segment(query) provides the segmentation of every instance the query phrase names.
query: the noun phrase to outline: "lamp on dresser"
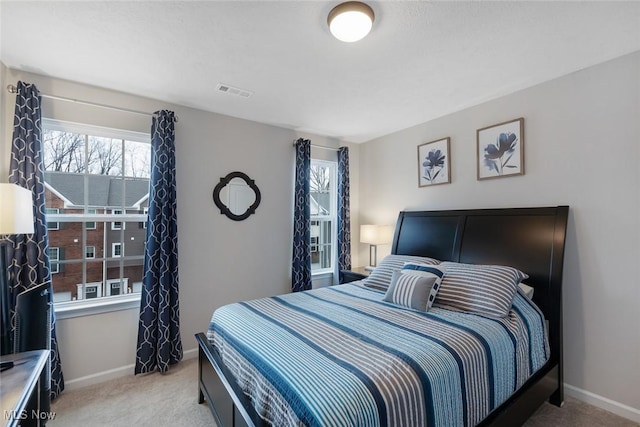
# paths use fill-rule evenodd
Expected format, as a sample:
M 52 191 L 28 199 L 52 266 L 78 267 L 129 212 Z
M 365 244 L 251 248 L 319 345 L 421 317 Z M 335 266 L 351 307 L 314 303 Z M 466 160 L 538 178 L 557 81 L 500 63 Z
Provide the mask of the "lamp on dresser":
M 395 229 L 395 225 L 360 225 L 360 242 L 369 244 L 369 266 L 365 267 L 366 270 L 373 270 L 377 264 L 377 245 L 388 244 L 392 242 Z
M 8 273 L 8 264 L 6 248 L 10 243 L 4 238 L 8 235 L 34 233 L 33 208 L 33 199 L 32 192 L 15 184 L 5 183 L 0 183 L 0 293 L 1 337 L 0 345 L 2 355 L 12 353 L 10 309 L 10 287 Z

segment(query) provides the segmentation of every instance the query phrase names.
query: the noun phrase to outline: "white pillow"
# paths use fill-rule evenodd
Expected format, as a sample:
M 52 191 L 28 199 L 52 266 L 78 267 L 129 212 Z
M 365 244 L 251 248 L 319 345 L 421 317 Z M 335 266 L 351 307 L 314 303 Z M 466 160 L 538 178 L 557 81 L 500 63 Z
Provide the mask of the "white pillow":
M 462 311 L 481 314 L 494 317 L 506 317 L 509 312 L 520 282 L 528 278 L 526 274 L 517 269 L 508 266 L 468 264 L 449 262 L 444 262 L 440 265 L 446 268 L 446 273 L 443 279 L 442 284 L 434 305 L 444 308 L 450 308 Z
M 406 262 L 413 262 L 431 265 L 438 265 L 440 261 L 426 257 L 403 255 L 394 255 L 392 254 L 385 257 L 371 273 L 367 278 L 363 279 L 363 284 L 371 288 L 379 290 L 386 291 L 391 281 L 393 272 L 401 270 Z
M 525 283 L 520 282 L 518 285 L 519 288 L 522 292 L 526 296 L 530 299 L 532 299 L 534 294 L 534 288 L 525 284 Z

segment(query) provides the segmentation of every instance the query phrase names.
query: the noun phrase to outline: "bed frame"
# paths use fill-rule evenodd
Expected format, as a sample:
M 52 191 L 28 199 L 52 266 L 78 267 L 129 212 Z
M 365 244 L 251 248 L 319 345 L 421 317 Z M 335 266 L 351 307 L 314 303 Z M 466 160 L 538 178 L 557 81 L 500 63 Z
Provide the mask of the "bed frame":
M 558 207 L 401 212 L 397 222 L 392 249 L 392 254 L 429 256 L 437 259 L 466 263 L 510 265 L 527 273 L 531 277 L 525 282 L 535 289 L 533 299 L 543 312 L 548 324 L 551 353 L 549 361 L 505 402 L 489 414 L 479 425 L 486 426 L 515 426 L 523 424 L 540 405 L 547 400 L 558 406 L 563 405 L 562 288 L 563 261 L 569 206 Z M 199 345 L 199 404 L 207 400 L 218 426 L 260 426 L 264 423 L 222 362 L 216 350 L 210 344 L 203 332 L 195 335 Z

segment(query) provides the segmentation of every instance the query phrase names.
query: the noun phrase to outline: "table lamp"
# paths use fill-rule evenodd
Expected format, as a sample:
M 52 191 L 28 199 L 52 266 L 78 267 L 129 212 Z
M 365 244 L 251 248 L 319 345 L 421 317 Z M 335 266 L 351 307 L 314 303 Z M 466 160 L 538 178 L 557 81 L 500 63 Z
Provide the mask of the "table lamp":
M 365 270 L 371 271 L 377 266 L 377 245 L 387 244 L 392 243 L 395 229 L 394 225 L 360 225 L 360 242 L 370 244 L 369 253 L 369 266 L 365 267 Z
M 32 192 L 15 184 L 5 183 L 0 183 L 0 295 L 1 335 L 0 348 L 3 355 L 11 352 L 10 293 L 9 279 L 7 273 L 8 268 L 6 248 L 10 243 L 3 238 L 7 235 L 24 234 L 30 234 L 34 232 L 33 209 L 33 199 Z

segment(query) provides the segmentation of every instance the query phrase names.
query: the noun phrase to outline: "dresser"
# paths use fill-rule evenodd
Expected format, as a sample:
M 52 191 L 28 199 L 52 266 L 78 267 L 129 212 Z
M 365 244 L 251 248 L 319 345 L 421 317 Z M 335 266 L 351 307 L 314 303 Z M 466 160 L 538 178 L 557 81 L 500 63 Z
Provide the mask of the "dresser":
M 0 357 L 0 361 L 12 363 L 14 366 L 0 372 L 0 416 L 2 421 L 0 425 L 5 426 L 43 426 L 53 414 L 49 412 L 43 412 L 41 408 L 40 395 L 48 376 L 45 370 L 49 357 L 49 350 L 36 350 L 27 352 L 5 355 Z

